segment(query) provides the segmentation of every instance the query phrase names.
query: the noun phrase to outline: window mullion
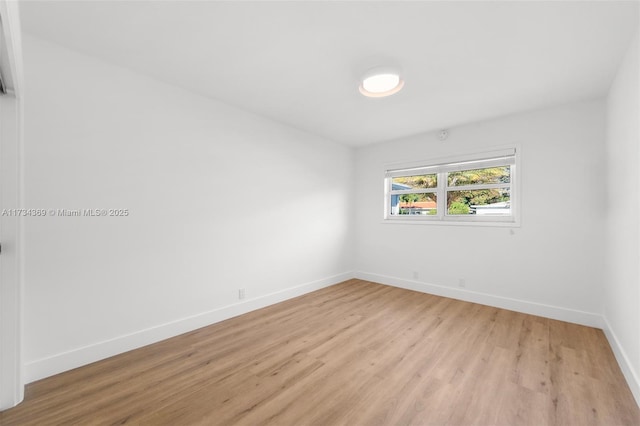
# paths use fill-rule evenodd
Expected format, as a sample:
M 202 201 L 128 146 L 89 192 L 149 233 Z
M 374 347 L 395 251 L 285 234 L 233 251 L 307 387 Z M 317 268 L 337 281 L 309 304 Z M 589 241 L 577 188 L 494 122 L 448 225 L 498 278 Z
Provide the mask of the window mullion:
M 392 195 L 413 194 L 418 194 L 418 193 L 422 194 L 437 193 L 437 188 L 432 188 L 428 189 L 419 189 L 397 190 L 391 190 L 390 193 Z
M 385 189 L 384 204 L 385 202 L 384 209 L 384 214 L 385 218 L 386 218 L 390 217 L 392 213 L 391 208 L 392 186 L 392 178 L 385 178 Z
M 446 182 L 446 178 L 447 172 L 439 172 L 437 176 L 437 216 L 441 221 L 444 217 L 445 213 L 447 204 L 446 197 L 446 187 L 445 189 Z
M 477 184 L 473 185 L 453 186 L 454 187 L 447 186 L 447 191 L 470 191 L 475 190 L 494 189 L 511 188 L 511 183 L 500 183 L 498 184 Z

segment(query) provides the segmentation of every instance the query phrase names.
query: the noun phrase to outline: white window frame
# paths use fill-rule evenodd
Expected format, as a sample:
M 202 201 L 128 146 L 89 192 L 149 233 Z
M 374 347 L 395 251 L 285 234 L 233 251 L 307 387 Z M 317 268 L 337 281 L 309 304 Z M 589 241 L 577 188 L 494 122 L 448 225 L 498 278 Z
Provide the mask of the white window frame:
M 515 226 L 519 226 L 520 202 L 520 192 L 518 176 L 519 166 L 519 156 L 515 147 L 511 147 L 484 152 L 422 161 L 391 164 L 385 165 L 384 174 L 384 223 L 407 223 L 449 225 Z M 475 215 L 449 215 L 446 208 L 447 192 L 452 191 L 489 189 L 508 188 L 510 192 L 510 204 L 511 214 L 507 216 Z M 447 176 L 448 172 L 504 166 L 510 165 L 510 184 L 482 184 L 448 187 Z M 437 215 L 405 215 L 391 214 L 391 200 L 393 195 L 401 195 L 407 193 L 435 193 L 437 198 Z M 437 188 L 426 188 L 402 190 L 392 190 L 392 177 L 422 175 L 426 174 L 437 174 Z

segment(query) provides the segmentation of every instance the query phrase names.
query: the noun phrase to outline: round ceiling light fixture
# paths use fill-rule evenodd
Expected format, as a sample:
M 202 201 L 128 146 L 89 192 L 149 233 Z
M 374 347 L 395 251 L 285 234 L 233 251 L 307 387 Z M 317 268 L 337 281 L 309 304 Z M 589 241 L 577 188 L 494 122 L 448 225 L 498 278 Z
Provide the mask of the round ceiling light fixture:
M 404 87 L 404 82 L 398 73 L 393 71 L 381 69 L 377 69 L 369 72 L 364 76 L 360 85 L 359 90 L 362 95 L 369 97 L 384 97 L 392 95 L 400 91 Z

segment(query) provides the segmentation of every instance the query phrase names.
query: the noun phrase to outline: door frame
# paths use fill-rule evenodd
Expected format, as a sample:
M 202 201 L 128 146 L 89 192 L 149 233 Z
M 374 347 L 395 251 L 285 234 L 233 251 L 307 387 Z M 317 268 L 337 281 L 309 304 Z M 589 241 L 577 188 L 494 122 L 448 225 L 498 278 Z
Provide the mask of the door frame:
M 13 209 L 21 209 L 23 205 L 23 81 L 21 35 L 19 13 L 19 2 L 10 0 L 0 0 L 0 71 L 7 93 L 0 95 L 0 212 Z M 23 217 L 19 214 L 12 215 L 0 214 L 0 411 L 12 407 L 21 402 L 24 396 L 24 380 L 22 354 L 22 345 L 23 255 Z

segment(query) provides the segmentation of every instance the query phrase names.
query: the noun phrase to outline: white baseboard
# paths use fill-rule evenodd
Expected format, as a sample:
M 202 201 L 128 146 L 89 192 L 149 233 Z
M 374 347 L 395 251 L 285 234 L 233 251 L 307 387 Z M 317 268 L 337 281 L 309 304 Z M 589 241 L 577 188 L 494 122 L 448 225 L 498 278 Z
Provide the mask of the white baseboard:
M 481 304 L 548 318 L 599 328 L 603 326 L 602 316 L 598 314 L 516 299 L 476 292 L 464 289 L 450 287 L 372 273 L 357 271 L 354 276 L 360 279 L 445 297 Z
M 604 325 L 603 330 L 607 338 L 629 387 L 639 407 L 640 405 L 640 378 L 634 368 L 616 335 L 605 316 L 603 320 Z
M 95 344 L 77 348 L 69 351 L 26 363 L 24 367 L 26 383 L 28 383 L 66 371 L 169 338 L 209 325 L 317 290 L 354 278 L 352 271 L 343 273 L 243 301 L 175 321 L 139 331 Z

